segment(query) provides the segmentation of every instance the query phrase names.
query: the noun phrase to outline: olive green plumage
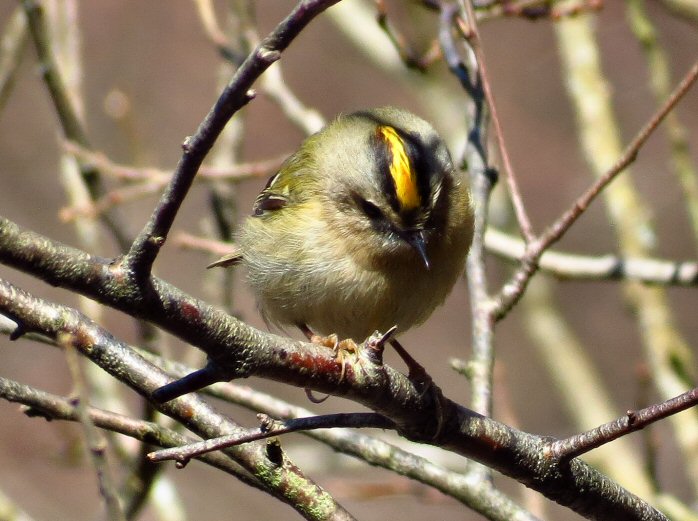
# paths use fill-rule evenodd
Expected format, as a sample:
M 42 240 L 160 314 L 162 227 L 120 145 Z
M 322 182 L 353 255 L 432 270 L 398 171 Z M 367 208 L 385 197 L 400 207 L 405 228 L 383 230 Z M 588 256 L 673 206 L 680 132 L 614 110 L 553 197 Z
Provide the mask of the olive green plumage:
M 239 252 L 220 264 L 239 259 L 247 270 L 247 278 L 265 319 L 274 324 L 308 325 L 317 332 L 361 341 L 376 330 L 385 331 L 396 324 L 400 333 L 424 321 L 445 299 L 464 268 L 464 261 L 472 238 L 473 218 L 466 175 L 455 170 L 444 143 L 428 123 L 405 110 L 387 107 L 343 115 L 304 142 L 272 178 L 256 200 L 252 216 L 246 220 L 239 235 Z

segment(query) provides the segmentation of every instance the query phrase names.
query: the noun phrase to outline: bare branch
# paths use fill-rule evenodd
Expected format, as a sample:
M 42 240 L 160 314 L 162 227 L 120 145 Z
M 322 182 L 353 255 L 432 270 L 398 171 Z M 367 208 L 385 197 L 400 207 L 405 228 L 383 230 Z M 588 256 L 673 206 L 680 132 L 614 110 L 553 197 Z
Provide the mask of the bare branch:
M 534 234 L 530 220 L 525 208 L 518 184 L 504 139 L 502 126 L 495 103 L 487 72 L 482 44 L 477 26 L 476 17 L 470 0 L 460 0 L 461 9 L 467 16 L 469 42 L 472 47 L 477 59 L 478 74 L 481 82 L 484 95 L 488 105 L 503 165 L 504 175 L 508 187 L 511 200 L 520 230 L 526 242 L 533 240 Z
M 343 428 L 367 428 L 394 429 L 395 425 L 385 417 L 374 413 L 338 413 L 333 414 L 290 419 L 281 421 L 273 419 L 265 415 L 259 415 L 261 426 L 242 435 L 236 434 L 210 439 L 200 442 L 170 449 L 165 449 L 149 454 L 150 460 L 154 462 L 169 460 L 176 460 L 179 464 L 184 465 L 192 458 L 207 453 L 242 444 L 290 433 L 320 429 Z
M 20 331 L 35 331 L 55 339 L 62 334 L 70 334 L 75 348 L 112 375 L 146 396 L 167 381 L 167 376 L 158 368 L 147 362 L 126 345 L 120 342 L 84 315 L 72 309 L 38 299 L 0 279 L 0 312 L 10 317 L 19 324 Z M 333 519 L 340 520 L 353 519 L 332 497 L 311 481 L 294 464 L 282 465 L 269 459 L 264 444 L 251 443 L 226 449 L 226 453 L 261 482 L 266 492 L 287 503 L 308 519 Z M 240 427 L 214 410 L 196 396 L 187 396 L 158 407 L 164 412 L 203 437 L 213 437 L 239 431 Z M 313 494 L 302 493 L 309 487 L 313 490 Z
M 227 122 L 234 114 L 254 97 L 254 93 L 249 90 L 254 82 L 264 71 L 281 57 L 281 53 L 315 16 L 340 0 L 302 0 L 296 7 L 257 47 L 243 63 L 233 77 L 194 135 L 186 139 L 183 145 L 184 153 L 169 184 L 153 212 L 149 221 L 131 246 L 125 260 L 129 270 L 142 280 L 146 280 L 157 255 L 164 243 L 180 207 L 202 162 Z
M 15 82 L 16 75 L 27 40 L 27 29 L 26 18 L 20 8 L 17 8 L 13 14 L 9 19 L 0 38 L 0 114 L 6 102 L 9 97 Z
M 698 405 L 698 387 L 694 389 L 667 401 L 637 411 L 629 410 L 626 415 L 614 421 L 569 438 L 552 442 L 548 450 L 552 453 L 554 458 L 569 459 L 574 458 L 623 436 L 641 429 L 657 421 Z
M 539 257 L 538 265 L 541 270 L 561 279 L 586 280 L 636 280 L 644 283 L 671 286 L 692 287 L 698 285 L 698 263 L 693 261 L 673 261 L 656 259 L 626 258 L 611 254 L 598 256 L 579 255 L 548 250 Z M 518 261 L 525 256 L 526 245 L 523 240 L 490 227 L 485 236 L 485 245 L 488 251 L 503 259 L 514 262 Z

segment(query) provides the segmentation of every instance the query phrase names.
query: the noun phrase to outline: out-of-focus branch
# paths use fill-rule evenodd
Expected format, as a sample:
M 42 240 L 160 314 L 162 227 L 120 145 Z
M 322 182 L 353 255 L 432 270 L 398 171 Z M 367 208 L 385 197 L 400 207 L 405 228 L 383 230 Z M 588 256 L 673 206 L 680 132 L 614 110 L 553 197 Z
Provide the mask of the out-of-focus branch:
M 20 7 L 16 9 L 4 27 L 0 39 L 0 113 L 1 113 L 10 94 L 14 85 L 18 68 L 21 61 L 21 57 L 26 46 L 28 33 L 27 34 L 26 18 Z
M 35 521 L 28 514 L 23 511 L 6 495 L 0 490 L 0 518 L 4 521 Z
M 86 149 L 73 142 L 66 142 L 64 146 L 66 150 L 77 157 L 82 161 L 92 164 L 106 175 L 111 176 L 122 181 L 137 182 L 147 181 L 156 182 L 163 185 L 170 181 L 172 176 L 172 171 L 149 167 L 138 167 L 130 165 L 125 165 L 113 162 L 103 153 Z M 241 181 L 257 177 L 265 177 L 280 167 L 283 162 L 290 154 L 286 153 L 269 159 L 245 163 L 238 163 L 226 166 L 201 165 L 196 179 L 210 180 Z
M 426 52 L 421 56 L 412 48 L 407 39 L 392 22 L 388 15 L 388 12 L 384 0 L 374 0 L 377 11 L 377 23 L 385 33 L 398 54 L 401 60 L 408 69 L 415 69 L 421 72 L 426 72 L 427 68 L 436 60 L 440 57 L 440 47 L 437 41 L 433 41 Z
M 671 88 L 671 76 L 669 60 L 659 41 L 652 21 L 645 9 L 645 0 L 628 0 L 626 4 L 626 11 L 630 26 L 639 42 L 645 55 L 649 71 L 649 82 L 658 104 L 669 95 Z M 698 177 L 695 165 L 691 157 L 686 128 L 681 123 L 677 114 L 673 112 L 667 116 L 665 127 L 671 149 L 671 157 L 673 169 L 682 189 L 695 240 L 698 246 Z M 698 2 L 694 2 L 696 11 L 698 11 Z
M 161 192 L 162 188 L 172 179 L 171 172 L 149 167 L 139 167 L 117 164 L 108 159 L 103 153 L 87 150 L 73 143 L 66 143 L 65 147 L 83 162 L 94 165 L 103 175 L 109 175 L 121 180 L 134 182 L 111 190 L 95 201 L 63 208 L 60 213 L 61 220 L 71 221 L 79 217 L 95 217 L 116 206 L 125 204 Z M 225 167 L 211 166 L 202 166 L 195 180 L 206 182 L 228 181 L 235 182 L 257 177 L 265 177 L 270 175 L 279 168 L 289 154 L 285 154 L 271 159 L 248 163 L 239 163 Z
M 317 132 L 325 125 L 325 121 L 321 114 L 315 109 L 305 106 L 289 87 L 283 77 L 280 64 L 277 62 L 268 68 L 262 76 L 260 82 L 260 91 L 276 104 L 288 119 L 307 135 Z M 222 32 L 214 11 L 209 0 L 197 0 L 200 18 L 206 34 L 211 41 L 230 62 L 236 65 L 240 63 L 238 57 L 241 53 L 231 42 L 232 34 L 229 38 Z M 258 45 L 260 37 L 254 27 L 250 24 L 238 30 L 237 36 L 243 38 L 251 45 Z M 243 7 L 238 5 L 239 10 Z
M 694 0 L 659 0 L 660 4 L 667 8 L 668 11 L 681 18 L 689 21 L 695 24 L 698 24 L 698 3 Z
M 635 280 L 648 284 L 692 287 L 698 285 L 698 262 L 690 261 L 672 261 L 649 258 L 624 258 L 616 255 L 586 256 L 548 250 L 539 258 L 538 265 L 541 270 L 561 279 L 586 280 Z M 526 245 L 523 240 L 490 227 L 485 236 L 485 245 L 488 251 L 501 258 L 513 262 L 520 260 L 525 254 Z
M 96 429 L 89 415 L 87 408 L 88 399 L 87 388 L 80 366 L 80 360 L 74 346 L 74 339 L 70 333 L 60 333 L 57 337 L 57 341 L 64 350 L 73 381 L 73 386 L 77 396 L 75 402 L 75 415 L 82 428 L 86 450 L 94 468 L 99 485 L 99 489 L 105 503 L 108 521 L 125 521 L 126 518 L 120 504 L 114 484 L 112 473 L 108 460 L 106 440 Z
M 76 142 L 85 148 L 90 148 L 89 140 L 77 108 L 66 86 L 66 82 L 57 63 L 52 47 L 52 40 L 46 25 L 45 14 L 42 6 L 37 0 L 22 0 L 21 4 L 25 13 L 29 29 L 41 67 L 42 74 L 58 116 L 65 138 Z M 126 249 L 130 242 L 124 225 L 115 213 L 103 214 L 103 221 L 121 248 Z M 81 175 L 93 199 L 99 198 L 105 191 L 98 171 L 87 166 L 81 165 Z
M 577 0 L 562 6 L 548 0 L 497 0 L 485 5 L 480 1 L 476 6 L 479 20 L 485 21 L 500 17 L 518 17 L 530 20 L 550 19 L 555 20 L 567 16 L 573 16 L 585 11 L 601 9 L 604 0 Z
M 535 348 L 561 398 L 560 403 L 579 431 L 583 431 L 606 422 L 618 414 L 619 409 L 615 404 L 608 387 L 601 377 L 589 354 L 591 346 L 584 346 L 560 310 L 560 303 L 554 297 L 551 281 L 543 277 L 537 277 L 532 280 L 521 304 L 527 324 L 526 329 L 534 342 Z M 655 490 L 644 472 L 644 467 L 638 459 L 631 439 L 623 438 L 610 445 L 599 448 L 586 456 L 585 460 L 602 470 L 641 497 L 652 497 Z

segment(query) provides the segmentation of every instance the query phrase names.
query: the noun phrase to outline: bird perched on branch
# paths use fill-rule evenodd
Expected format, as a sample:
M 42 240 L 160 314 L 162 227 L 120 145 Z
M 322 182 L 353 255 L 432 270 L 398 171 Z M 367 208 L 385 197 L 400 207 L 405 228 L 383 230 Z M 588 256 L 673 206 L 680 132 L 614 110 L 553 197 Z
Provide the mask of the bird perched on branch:
M 341 115 L 317 134 L 311 135 L 270 180 L 254 202 L 253 215 L 245 221 L 238 238 L 238 249 L 210 266 L 243 265 L 264 319 L 272 324 L 297 326 L 315 341 L 314 332 L 361 342 L 377 330 L 384 332 L 396 326 L 401 333 L 425 321 L 450 292 L 463 270 L 473 231 L 473 214 L 466 175 L 456 170 L 443 141 L 429 123 L 405 110 L 386 107 Z

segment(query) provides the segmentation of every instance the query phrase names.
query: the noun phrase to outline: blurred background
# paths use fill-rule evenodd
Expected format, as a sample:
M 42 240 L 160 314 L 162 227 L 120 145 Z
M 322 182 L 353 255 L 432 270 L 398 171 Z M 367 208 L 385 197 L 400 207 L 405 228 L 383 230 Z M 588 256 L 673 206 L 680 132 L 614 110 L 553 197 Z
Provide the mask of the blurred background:
M 115 163 L 170 170 L 179 160 L 183 138 L 193 133 L 218 96 L 223 60 L 203 28 L 194 1 L 138 2 L 103 1 L 75 3 L 81 38 L 83 113 L 92 146 Z M 507 145 L 536 232 L 542 231 L 593 181 L 581 148 L 553 25 L 549 18 L 534 22 L 515 17 L 494 19 L 481 23 L 482 43 Z M 286 85 L 306 104 L 327 119 L 341 112 L 387 104 L 405 107 L 433 122 L 459 158 L 463 148 L 464 93 L 441 61 L 433 64 L 427 74 L 404 70 L 388 40 L 377 28 L 334 7 L 314 20 L 284 54 L 281 63 Z M 67 202 L 60 175 L 61 132 L 31 45 L 26 43 L 13 92 L 0 113 L 0 213 L 24 227 L 79 248 L 74 223 L 65 221 Z M 0 401 L 0 489 L 36 520 L 84 520 L 100 518 L 101 509 L 94 472 L 83 456 L 78 426 L 25 417 L 15 405 Z M 637 322 L 618 282 L 549 281 L 553 296 L 614 402 L 608 404 L 617 414 L 660 399 L 642 380 L 645 355 Z M 419 484 L 339 455 L 300 436 L 281 440 L 297 463 L 360 519 L 379 519 L 386 511 L 405 521 L 429 518 L 482 519 L 461 504 Z M 525 299 L 496 329 L 495 417 L 531 433 L 563 437 L 585 429 L 572 417 L 532 335 Z M 594 18 L 602 62 L 625 144 L 630 140 L 658 107 L 648 83 L 647 60 L 627 21 L 627 2 L 607 2 Z M 643 148 L 629 175 L 650 209 L 659 259 L 695 260 L 696 244 L 680 189 L 670 168 L 666 133 L 660 128 Z M 213 469 L 195 463 L 178 472 L 169 463 L 165 474 L 172 480 L 190 520 L 297 518 L 291 509 Z M 403 343 L 427 369 L 449 398 L 468 404 L 468 382 L 449 367 L 449 359 L 470 356 L 470 310 L 465 281 L 425 325 L 402 336 Z M 305 133 L 285 117 L 273 101 L 262 93 L 237 115 L 243 131 L 238 161 L 251 162 L 272 159 L 295 150 Z M 25 340 L 14 342 L 0 336 L 0 374 L 58 394 L 71 394 L 72 384 L 62 352 Z M 156 263 L 156 274 L 195 296 L 223 305 L 218 274 L 204 273 L 213 256 L 180 247 L 172 239 Z M 669 60 L 673 86 L 698 57 L 698 25 L 669 13 L 658 1 L 646 6 Z M 589 256 L 619 252 L 616 236 L 603 201 L 596 201 L 556 248 Z M 668 422 L 653 428 L 660 485 L 685 502 L 696 500 L 677 451 Z M 387 1 L 388 16 L 418 51 L 426 52 L 438 29 L 438 16 L 411 2 Z M 209 206 L 210 184 L 196 183 L 175 223 L 175 232 L 209 236 L 214 227 Z M 668 293 L 677 326 L 694 355 L 698 329 L 696 289 L 669 288 Z M 246 383 L 320 412 L 359 411 L 358 406 L 334 397 L 312 408 L 299 389 L 254 379 Z M 72 306 L 82 305 L 77 297 L 0 265 L 0 276 L 39 296 Z M 259 35 L 266 35 L 296 3 L 289 0 L 254 1 Z M 498 484 L 524 504 L 541 502 L 545 519 L 575 520 L 580 517 L 523 491 L 514 481 L 497 477 Z M 145 223 L 158 197 L 153 195 L 122 203 L 119 209 L 133 234 Z M 679 105 L 676 113 L 687 128 L 692 158 L 696 161 L 698 93 L 694 88 Z M 266 329 L 244 284 L 234 280 L 232 309 L 253 326 Z M 102 321 L 121 341 L 138 342 L 137 330 L 131 318 L 105 309 Z M 234 185 L 238 216 L 248 216 L 253 199 L 267 179 L 258 177 Z M 501 184 L 492 206 L 492 220 L 503 227 L 511 223 Z M 509 264 L 487 257 L 491 289 L 496 290 L 509 272 Z M 175 357 L 201 364 L 193 349 L 167 337 L 166 346 Z M 253 414 L 231 406 L 220 407 L 246 426 L 257 425 Z M 117 256 L 121 249 L 104 232 L 97 255 Z M 637 434 L 627 439 L 640 461 L 649 447 L 645 436 Z M 456 455 L 431 452 L 428 457 L 458 469 L 463 465 Z M 0 26 L 7 26 L 17 3 L 1 2 Z M 360 45 L 377 33 L 384 55 Z M 138 411 L 139 397 L 117 385 L 128 403 Z M 223 24 L 226 1 L 214 3 Z M 141 519 L 159 519 L 150 506 Z M 345 0 L 350 9 L 372 4 Z M 388 362 L 400 369 L 400 362 L 390 352 Z

